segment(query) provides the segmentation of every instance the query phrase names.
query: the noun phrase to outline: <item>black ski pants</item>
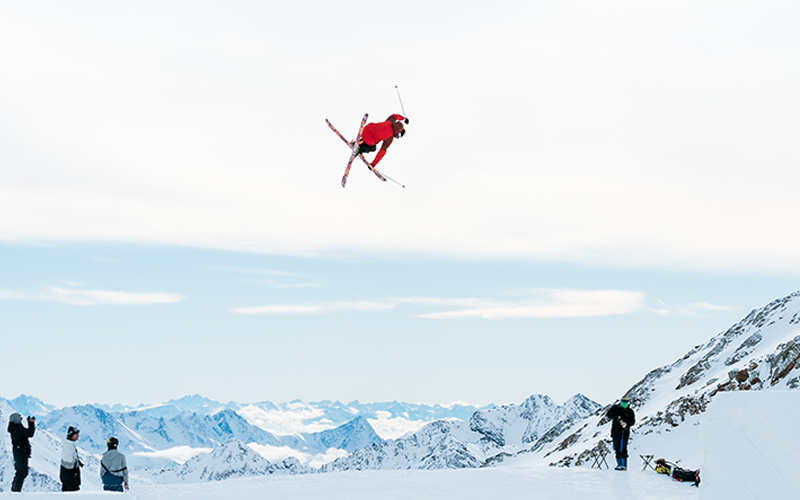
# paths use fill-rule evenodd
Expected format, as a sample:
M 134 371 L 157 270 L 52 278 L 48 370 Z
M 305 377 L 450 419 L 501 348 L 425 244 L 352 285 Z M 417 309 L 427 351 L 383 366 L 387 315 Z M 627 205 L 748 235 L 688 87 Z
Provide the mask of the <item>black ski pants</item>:
M 29 456 L 26 450 L 20 449 L 16 447 L 13 447 L 13 454 L 15 470 L 15 475 L 12 482 L 11 491 L 14 492 L 21 492 L 23 483 L 29 472 Z
M 60 479 L 62 483 L 62 491 L 66 492 L 69 491 L 79 491 L 81 483 L 80 468 L 76 467 L 72 469 L 67 469 L 62 464 L 60 471 Z

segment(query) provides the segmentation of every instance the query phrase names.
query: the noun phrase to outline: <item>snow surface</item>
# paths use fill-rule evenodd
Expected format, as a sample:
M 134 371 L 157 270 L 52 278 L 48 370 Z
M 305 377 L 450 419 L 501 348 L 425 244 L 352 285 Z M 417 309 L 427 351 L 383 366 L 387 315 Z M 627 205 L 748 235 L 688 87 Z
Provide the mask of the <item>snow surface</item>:
M 800 499 L 800 476 L 797 471 L 797 466 L 800 462 L 800 434 L 797 430 L 797 419 L 800 414 L 800 393 L 785 391 L 759 391 L 720 394 L 709 407 L 702 421 L 701 428 L 705 459 L 701 473 L 702 485 L 700 499 L 706 500 L 771 499 Z
M 134 481 L 125 498 L 142 499 L 244 500 L 269 498 L 290 499 L 361 500 L 406 500 L 410 499 L 465 500 L 507 499 L 568 500 L 697 500 L 697 489 L 683 484 L 673 482 L 664 476 L 640 470 L 626 472 L 600 471 L 584 468 L 516 467 L 423 471 L 368 471 L 292 476 L 276 476 L 236 479 L 218 482 L 163 485 L 137 485 Z M 63 500 L 64 493 L 37 493 L 35 499 Z M 71 499 L 96 498 L 100 492 L 79 492 L 70 494 Z M 10 492 L 0 496 L 11 496 Z

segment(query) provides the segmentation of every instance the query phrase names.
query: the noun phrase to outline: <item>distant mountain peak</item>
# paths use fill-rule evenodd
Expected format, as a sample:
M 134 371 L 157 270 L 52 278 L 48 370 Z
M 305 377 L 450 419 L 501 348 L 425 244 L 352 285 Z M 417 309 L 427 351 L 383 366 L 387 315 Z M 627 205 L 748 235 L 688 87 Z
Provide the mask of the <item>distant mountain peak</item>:
M 239 439 L 230 439 L 210 452 L 197 455 L 184 464 L 171 469 L 162 470 L 152 473 L 152 477 L 159 482 L 178 482 L 219 481 L 236 477 L 249 477 L 276 474 L 299 474 L 311 472 L 309 468 L 302 465 L 294 458 L 289 458 L 276 463 L 271 463 L 256 452 Z
M 23 394 L 8 401 L 9 405 L 22 415 L 39 417 L 48 413 L 56 409 L 56 407 L 46 403 L 35 397 Z

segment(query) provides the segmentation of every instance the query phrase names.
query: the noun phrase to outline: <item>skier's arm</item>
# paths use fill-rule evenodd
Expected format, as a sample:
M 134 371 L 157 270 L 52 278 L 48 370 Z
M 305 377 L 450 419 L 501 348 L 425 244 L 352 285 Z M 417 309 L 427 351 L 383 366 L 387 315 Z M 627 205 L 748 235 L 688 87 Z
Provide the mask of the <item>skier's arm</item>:
M 377 165 L 385 155 L 389 146 L 392 144 L 394 137 L 389 137 L 391 138 L 386 139 L 382 142 L 381 149 L 380 149 L 372 163 L 373 167 Z
M 382 148 L 378 153 L 372 162 L 372 166 L 375 167 L 381 160 L 385 155 L 386 153 L 386 149 Z
M 127 461 L 125 455 L 121 455 L 121 463 L 123 470 L 123 481 L 125 489 L 129 489 L 129 478 L 128 474 Z

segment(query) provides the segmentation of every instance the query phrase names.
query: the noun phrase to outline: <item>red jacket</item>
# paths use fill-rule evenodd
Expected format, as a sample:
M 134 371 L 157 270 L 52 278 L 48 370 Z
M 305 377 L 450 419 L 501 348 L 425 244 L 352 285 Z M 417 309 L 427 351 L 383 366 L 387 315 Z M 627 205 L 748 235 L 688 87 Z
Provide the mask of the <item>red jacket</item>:
M 378 123 L 370 123 L 365 126 L 361 138 L 364 143 L 371 146 L 394 136 L 393 126 L 393 122 L 399 120 L 401 121 L 405 118 L 398 114 L 393 114 L 386 121 Z

